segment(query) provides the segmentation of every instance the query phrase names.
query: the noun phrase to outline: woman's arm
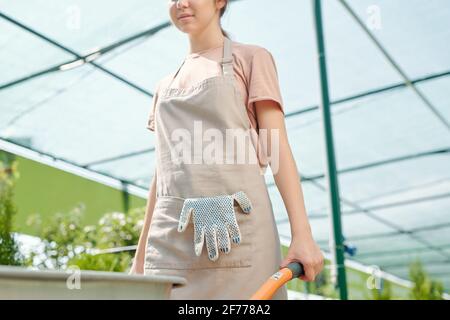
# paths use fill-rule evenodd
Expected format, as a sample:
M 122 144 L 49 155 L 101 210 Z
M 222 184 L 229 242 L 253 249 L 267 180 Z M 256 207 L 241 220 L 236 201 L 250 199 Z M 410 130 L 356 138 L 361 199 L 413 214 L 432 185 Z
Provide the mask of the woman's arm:
M 128 274 L 134 274 L 132 273 L 140 274 L 144 274 L 145 255 L 147 247 L 147 239 L 154 208 L 156 200 L 156 179 L 157 181 L 156 170 L 150 185 L 149 192 L 143 226 L 138 243 L 135 255 L 132 266 Z
M 300 277 L 304 281 L 313 281 L 318 273 L 323 269 L 324 258 L 320 249 L 313 238 L 305 207 L 303 193 L 297 167 L 289 145 L 287 133 L 283 113 L 278 105 L 278 103 L 272 100 L 255 101 L 256 107 L 256 113 L 259 129 L 267 129 L 267 150 L 265 150 L 272 168 L 273 158 L 278 157 L 278 165 L 274 173 L 275 182 L 284 202 L 289 217 L 291 232 L 291 244 L 287 255 L 280 265 L 280 269 L 292 261 L 297 261 L 303 264 L 305 271 L 305 275 Z M 272 143 L 278 143 L 278 147 L 279 155 L 271 154 L 271 147 Z M 271 130 L 278 130 L 278 141 L 271 141 Z

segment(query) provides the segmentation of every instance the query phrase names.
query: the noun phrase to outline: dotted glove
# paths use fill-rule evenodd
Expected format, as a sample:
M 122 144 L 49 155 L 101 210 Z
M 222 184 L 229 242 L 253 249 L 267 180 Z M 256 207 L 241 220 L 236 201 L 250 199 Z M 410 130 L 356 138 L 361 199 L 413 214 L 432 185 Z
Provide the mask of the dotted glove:
M 241 234 L 237 222 L 234 207 L 234 199 L 238 202 L 244 213 L 249 213 L 252 206 L 250 200 L 244 192 L 240 191 L 230 195 L 224 195 L 211 197 L 189 198 L 185 198 L 179 220 L 178 232 L 183 232 L 186 228 L 190 220 L 191 214 L 193 214 L 194 234 L 194 247 L 196 255 L 200 256 L 202 251 L 205 238 L 206 236 L 206 245 L 209 259 L 213 261 L 217 260 L 219 256 L 219 250 L 224 253 L 229 253 L 231 249 L 230 237 L 233 243 L 238 244 L 241 242 Z

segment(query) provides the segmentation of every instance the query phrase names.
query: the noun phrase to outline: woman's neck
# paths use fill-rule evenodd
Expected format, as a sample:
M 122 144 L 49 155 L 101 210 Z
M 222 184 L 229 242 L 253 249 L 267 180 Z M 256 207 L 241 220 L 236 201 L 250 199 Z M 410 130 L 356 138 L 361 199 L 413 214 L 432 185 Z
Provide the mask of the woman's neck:
M 223 45 L 224 39 L 224 37 L 222 33 L 221 33 L 217 36 L 202 35 L 195 37 L 190 37 L 189 42 L 190 40 L 190 50 L 189 54 L 192 54 L 200 52 L 207 51 L 207 50 L 219 47 Z

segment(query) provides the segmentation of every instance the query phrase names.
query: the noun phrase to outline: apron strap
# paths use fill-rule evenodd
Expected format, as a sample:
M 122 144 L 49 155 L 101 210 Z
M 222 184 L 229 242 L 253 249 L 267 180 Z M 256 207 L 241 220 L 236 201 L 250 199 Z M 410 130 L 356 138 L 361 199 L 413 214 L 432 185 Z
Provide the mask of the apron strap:
M 234 76 L 233 71 L 233 62 L 231 46 L 231 40 L 227 37 L 225 37 L 224 40 L 223 55 L 221 65 L 222 65 L 223 75 L 226 76 Z
M 175 73 L 173 77 L 172 77 L 170 82 L 168 86 L 167 85 L 167 89 L 171 89 L 170 88 L 176 76 L 179 72 L 181 68 L 184 64 L 186 60 L 185 58 L 181 64 L 178 69 Z

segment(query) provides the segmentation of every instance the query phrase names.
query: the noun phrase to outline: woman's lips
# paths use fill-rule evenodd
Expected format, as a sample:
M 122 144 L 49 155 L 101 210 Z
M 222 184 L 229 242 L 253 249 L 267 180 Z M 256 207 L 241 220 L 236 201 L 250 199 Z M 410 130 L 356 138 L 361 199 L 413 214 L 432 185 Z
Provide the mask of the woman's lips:
M 188 16 L 180 17 L 179 20 L 187 20 L 193 17 L 193 15 Z

